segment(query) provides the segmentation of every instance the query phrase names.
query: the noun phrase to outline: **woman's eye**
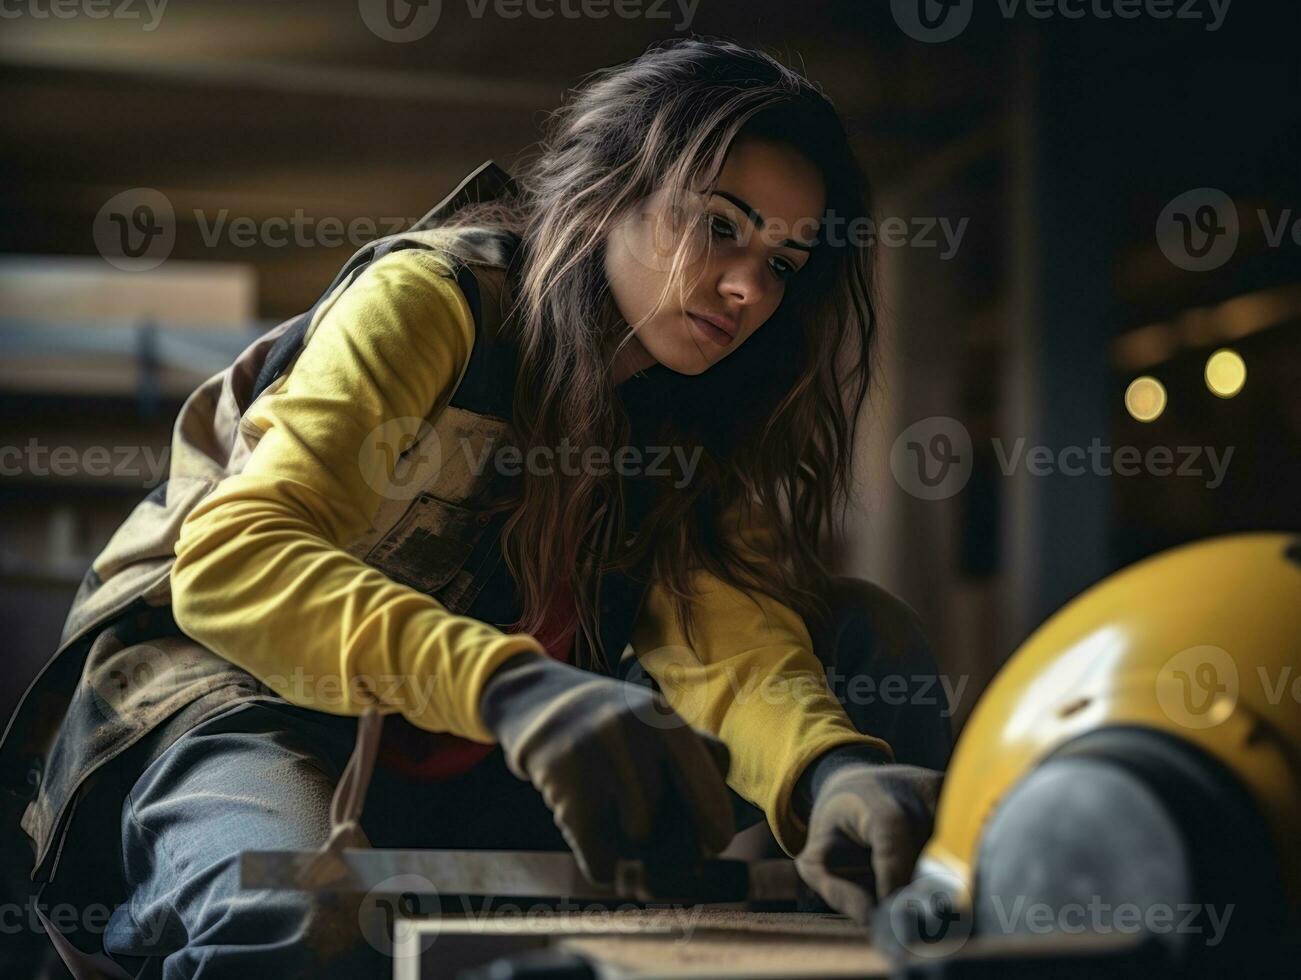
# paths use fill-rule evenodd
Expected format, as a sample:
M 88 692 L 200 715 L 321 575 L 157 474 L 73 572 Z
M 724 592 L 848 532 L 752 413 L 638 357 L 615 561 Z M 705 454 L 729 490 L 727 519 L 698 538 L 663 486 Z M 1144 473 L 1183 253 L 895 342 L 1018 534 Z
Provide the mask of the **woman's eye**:
M 709 226 L 712 234 L 717 238 L 737 239 L 737 229 L 731 220 L 719 215 L 711 214 L 709 218 Z M 788 280 L 800 270 L 788 260 L 780 258 L 774 258 L 770 264 L 775 276 L 782 281 Z
M 727 219 L 717 215 L 711 215 L 710 220 L 710 228 L 712 233 L 719 237 L 734 238 L 736 233 L 734 225 Z
M 779 279 L 784 281 L 789 279 L 799 271 L 792 263 L 780 258 L 775 258 L 771 266 Z

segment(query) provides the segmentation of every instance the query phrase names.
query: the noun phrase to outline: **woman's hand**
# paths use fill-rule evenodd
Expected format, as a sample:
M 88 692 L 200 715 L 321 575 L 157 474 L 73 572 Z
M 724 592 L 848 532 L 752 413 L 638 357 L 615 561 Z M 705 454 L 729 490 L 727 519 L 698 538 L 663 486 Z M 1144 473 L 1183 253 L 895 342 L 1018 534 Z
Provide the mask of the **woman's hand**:
M 867 927 L 876 904 L 907 882 L 917 859 L 932 830 L 942 772 L 908 765 L 854 761 L 839 765 L 816 786 L 806 844 L 795 860 L 800 877 L 832 907 Z
M 530 780 L 542 794 L 584 875 L 594 883 L 612 883 L 621 848 L 651 843 L 669 828 L 676 837 L 695 833 L 697 840 L 664 841 L 674 853 L 699 854 L 701 844 L 713 854 L 724 849 L 735 833 L 733 811 L 725 779 L 730 759 L 726 745 L 712 736 L 693 729 L 653 690 L 530 653 L 511 658 L 492 674 L 481 695 L 481 718 L 503 747 L 507 765 L 518 778 Z

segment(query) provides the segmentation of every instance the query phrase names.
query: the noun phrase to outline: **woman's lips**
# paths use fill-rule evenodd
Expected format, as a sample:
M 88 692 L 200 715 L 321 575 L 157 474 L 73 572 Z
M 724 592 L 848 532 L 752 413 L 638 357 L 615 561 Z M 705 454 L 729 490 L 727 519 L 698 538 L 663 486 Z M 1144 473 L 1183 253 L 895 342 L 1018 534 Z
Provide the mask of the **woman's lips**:
M 705 337 L 722 347 L 730 345 L 734 341 L 734 336 L 726 332 L 706 319 L 693 313 L 687 313 L 688 317 Z

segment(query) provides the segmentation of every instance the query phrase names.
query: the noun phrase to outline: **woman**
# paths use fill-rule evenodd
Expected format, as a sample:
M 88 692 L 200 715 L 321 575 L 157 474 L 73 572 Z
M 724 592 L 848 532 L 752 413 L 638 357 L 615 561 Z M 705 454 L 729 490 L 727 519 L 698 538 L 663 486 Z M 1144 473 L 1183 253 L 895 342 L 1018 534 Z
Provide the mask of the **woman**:
M 928 831 L 939 773 L 948 747 L 943 713 L 838 702 L 824 673 L 833 660 L 897 652 L 894 669 L 932 672 L 910 618 L 873 597 L 840 600 L 815 545 L 848 486 L 853 425 L 866 393 L 873 317 L 869 252 L 852 234 L 868 213 L 863 180 L 832 104 L 809 82 L 763 54 L 726 41 L 692 38 L 654 46 L 633 62 L 595 74 L 553 118 L 536 160 L 513 181 L 494 168 L 427 219 L 427 229 L 363 250 L 311 312 L 272 331 L 188 400 L 176 425 L 169 485 L 140 506 L 86 577 L 60 651 L 80 649 L 85 664 L 23 823 L 36 845 L 36 879 L 60 896 L 56 864 L 83 874 L 106 849 L 123 862 L 102 880 L 119 901 L 102 940 L 116 964 L 170 978 L 384 970 L 350 918 L 336 919 L 308 892 L 239 893 L 237 856 L 242 850 L 322 848 L 321 874 L 340 845 L 571 848 L 589 879 L 609 882 L 617 856 L 662 847 L 694 857 L 722 851 L 747 813 L 761 813 L 806 880 L 833 906 L 864 922 L 876 900 L 903 882 Z M 344 768 L 359 716 L 386 716 L 367 808 L 359 813 L 380 728 L 363 723 L 351 766 Z M 98 808 L 121 805 L 120 824 Z

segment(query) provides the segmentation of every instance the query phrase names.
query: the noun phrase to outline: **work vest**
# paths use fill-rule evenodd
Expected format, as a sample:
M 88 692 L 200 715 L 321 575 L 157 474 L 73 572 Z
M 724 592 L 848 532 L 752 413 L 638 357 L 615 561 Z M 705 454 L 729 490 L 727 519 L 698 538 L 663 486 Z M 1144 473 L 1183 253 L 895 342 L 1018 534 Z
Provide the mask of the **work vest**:
M 143 738 L 164 729 L 154 755 L 187 729 L 244 700 L 280 698 L 249 674 L 181 634 L 171 616 L 170 574 L 180 526 L 192 509 L 226 477 L 243 471 L 262 433 L 245 418 L 256 401 L 282 386 L 322 315 L 370 263 L 402 248 L 432 249 L 446 257 L 475 320 L 475 338 L 469 360 L 449 396 L 429 411 L 420 438 L 397 460 L 394 476 L 418 472 L 421 482 L 385 499 L 368 530 L 344 549 L 395 580 L 430 595 L 451 611 L 504 628 L 520 620 L 519 596 L 500 549 L 500 532 L 509 513 L 487 505 L 502 498 L 504 477 L 495 466 L 471 467 L 483 448 L 508 443 L 518 353 L 508 324 L 510 269 L 519 241 L 506 231 L 437 227 L 437 222 L 467 203 L 491 199 L 510 186 L 510 177 L 489 160 L 410 230 L 374 241 L 354 254 L 313 308 L 260 335 L 224 370 L 205 381 L 185 400 L 173 427 L 168 477 L 136 506 L 87 570 L 71 605 L 57 650 L 25 693 L 0 743 L 5 838 L 16 839 L 17 814 L 35 849 L 32 878 L 40 882 L 53 875 L 59 841 L 84 780 Z M 641 572 L 606 572 L 595 592 L 600 645 L 611 674 L 626 679 L 636 662 L 627 642 L 648 584 Z M 648 480 L 624 477 L 625 544 L 631 544 L 653 497 Z M 458 448 L 433 467 L 417 465 L 431 445 Z M 592 665 L 580 630 L 573 660 L 582 667 Z

